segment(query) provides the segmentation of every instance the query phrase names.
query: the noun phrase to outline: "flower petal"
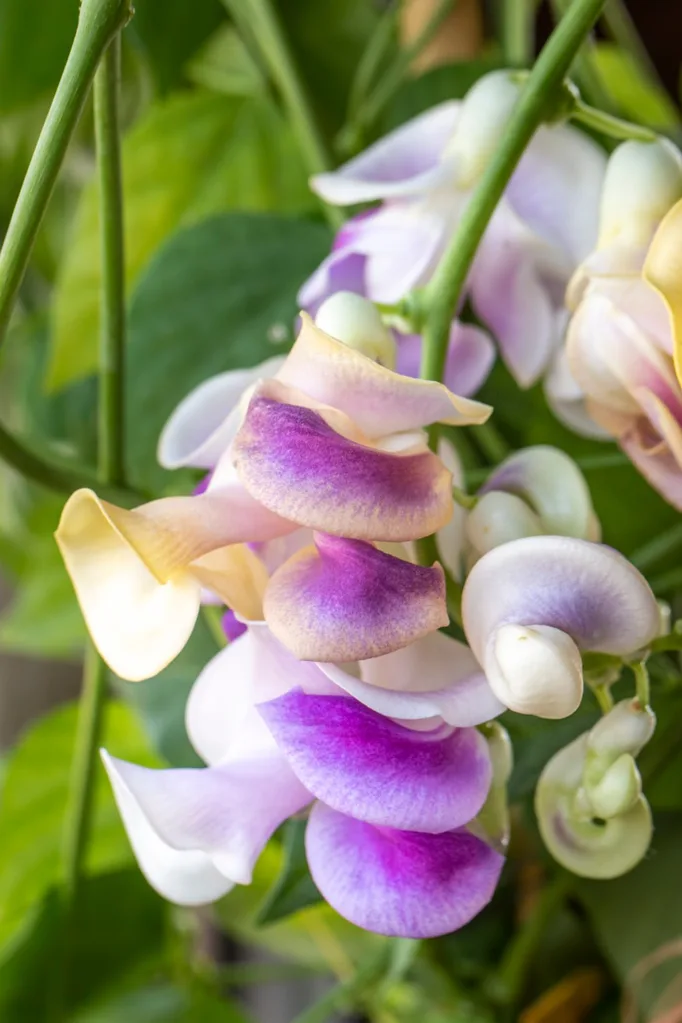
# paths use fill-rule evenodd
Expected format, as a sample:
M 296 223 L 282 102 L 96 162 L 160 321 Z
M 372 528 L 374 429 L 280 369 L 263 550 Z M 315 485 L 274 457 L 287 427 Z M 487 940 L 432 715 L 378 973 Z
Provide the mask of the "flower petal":
M 284 365 L 277 375 L 277 379 L 287 386 L 298 388 L 317 401 L 345 412 L 367 437 L 374 439 L 401 432 L 408 432 L 439 422 L 451 425 L 467 425 L 484 422 L 492 412 L 490 407 L 452 393 L 442 383 L 420 380 L 394 372 L 320 330 L 306 314 L 301 314 L 302 326 L 298 337 Z M 482 332 L 476 331 L 474 341 L 467 332 L 467 327 L 455 328 L 461 345 L 470 345 L 480 363 L 484 347 L 488 364 L 491 360 L 490 342 Z M 472 378 L 480 372 L 479 364 Z
M 447 360 L 443 378 L 446 386 L 455 393 L 466 397 L 475 393 L 485 381 L 492 367 L 495 357 L 495 347 L 488 333 L 480 328 L 473 325 L 454 321 L 451 328 Z M 402 374 L 412 377 L 419 377 L 419 372 L 422 344 L 421 335 L 407 335 L 398 337 L 396 370 Z
M 478 561 L 468 577 L 464 588 L 462 609 L 465 631 L 475 656 L 484 664 L 486 644 L 496 628 L 507 624 L 549 626 L 567 633 L 580 649 L 625 654 L 645 646 L 658 634 L 659 616 L 657 603 L 645 579 L 622 555 L 608 547 L 569 537 L 531 537 L 513 541 L 491 551 Z
M 265 617 L 275 636 L 299 658 L 306 660 L 349 662 L 389 653 L 447 624 L 444 575 L 439 565 L 428 567 L 417 566 L 383 552 L 367 543 L 320 534 L 316 536 L 316 548 L 309 548 L 296 555 L 274 574 L 267 588 L 264 600 Z
M 426 938 L 448 933 L 463 926 L 479 913 L 492 898 L 504 861 L 502 856 L 476 837 L 464 831 L 432 835 L 374 827 L 341 814 L 318 802 L 313 808 L 306 833 L 306 849 L 309 866 L 315 883 L 330 905 L 344 917 L 363 929 L 391 936 Z
M 239 428 L 239 417 L 231 414 L 236 410 L 243 393 L 259 379 L 273 377 L 284 363 L 284 357 L 276 356 L 255 367 L 228 371 L 207 379 L 189 393 L 177 407 L 165 425 L 160 436 L 157 454 L 159 464 L 169 469 L 185 466 L 213 469 Z
M 230 883 L 249 884 L 254 864 L 266 842 L 279 824 L 310 801 L 310 796 L 281 756 L 274 752 L 268 756 L 213 768 L 154 770 L 116 759 L 103 752 L 103 758 L 128 835 L 141 867 L 151 884 L 167 898 L 185 905 L 194 905 L 214 900 L 231 887 Z M 220 891 L 220 876 L 224 882 Z
M 381 451 L 364 442 L 349 419 L 335 410 L 319 410 L 278 400 L 276 388 L 261 389 L 253 397 L 231 452 L 240 477 L 250 494 L 272 512 L 300 525 L 348 537 L 374 540 L 403 541 L 427 535 L 447 522 L 452 512 L 450 475 L 438 458 L 422 443 L 419 450 L 408 449 L 406 453 Z
M 655 234 L 647 255 L 644 267 L 644 277 L 656 290 L 666 304 L 669 314 L 674 340 L 674 350 L 675 364 L 678 380 L 682 383 L 682 199 L 672 207 L 663 220 Z
M 426 732 L 409 729 L 377 714 L 346 696 L 317 696 L 293 690 L 259 708 L 276 741 L 300 780 L 315 796 L 342 813 L 381 826 L 436 833 L 453 829 L 470 821 L 482 807 L 491 782 L 491 768 L 486 743 L 476 729 L 439 729 Z
M 338 205 L 348 205 L 391 197 L 417 194 L 449 180 L 452 174 L 448 166 L 441 163 L 441 156 L 456 126 L 461 104 L 456 101 L 447 101 L 429 110 L 403 125 L 333 172 L 315 175 L 311 180 L 312 190 L 328 202 Z

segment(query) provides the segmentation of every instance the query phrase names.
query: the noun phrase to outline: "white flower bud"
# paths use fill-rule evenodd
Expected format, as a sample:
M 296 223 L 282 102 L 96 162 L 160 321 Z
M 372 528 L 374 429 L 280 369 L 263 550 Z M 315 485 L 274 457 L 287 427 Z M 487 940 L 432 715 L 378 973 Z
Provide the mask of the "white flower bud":
M 501 491 L 492 491 L 483 495 L 469 514 L 466 521 L 466 535 L 477 556 L 481 556 L 490 550 L 506 542 L 528 536 L 542 535 L 544 531 L 538 517 L 523 500 L 515 495 Z
M 478 80 L 464 98 L 454 135 L 447 149 L 447 158 L 453 158 L 456 166 L 458 188 L 465 189 L 473 187 L 507 129 L 509 116 L 519 96 L 519 85 L 507 70 L 490 72 Z
M 624 753 L 611 766 L 596 785 L 586 786 L 585 791 L 592 810 L 592 816 L 606 820 L 629 811 L 642 794 L 641 777 L 634 759 L 630 754 Z
M 599 243 L 600 248 L 615 244 L 633 247 L 647 247 L 659 222 L 682 195 L 682 155 L 675 145 L 667 139 L 660 138 L 653 142 L 627 141 L 618 146 L 608 161 L 601 201 Z
M 580 704 L 583 688 L 582 663 L 580 652 L 572 639 L 565 632 L 546 625 L 525 626 L 507 623 L 498 627 L 491 635 L 486 651 L 484 669 L 493 691 L 504 704 L 515 711 L 551 719 L 563 718 L 574 712 Z
M 618 703 L 591 729 L 588 739 L 588 753 L 605 762 L 612 763 L 624 752 L 636 757 L 653 735 L 656 719 L 650 708 L 642 708 L 636 701 L 624 700 Z
M 320 307 L 315 318 L 316 325 L 326 333 L 384 366 L 391 369 L 395 368 L 396 354 L 396 345 L 390 330 L 385 326 L 378 311 L 372 302 L 360 295 L 345 291 L 340 291 L 327 298 Z

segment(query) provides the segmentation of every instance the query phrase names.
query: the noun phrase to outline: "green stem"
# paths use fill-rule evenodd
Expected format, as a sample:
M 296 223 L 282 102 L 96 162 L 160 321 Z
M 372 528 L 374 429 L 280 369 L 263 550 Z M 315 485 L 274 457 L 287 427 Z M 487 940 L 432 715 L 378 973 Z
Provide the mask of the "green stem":
M 570 118 L 612 139 L 623 140 L 633 139 L 644 142 L 654 142 L 658 137 L 657 133 L 647 127 L 635 124 L 600 110 L 585 103 L 581 100 L 576 100 L 576 104 Z
M 381 16 L 363 52 L 357 67 L 349 92 L 347 121 L 351 123 L 355 121 L 366 95 L 370 88 L 379 68 L 385 57 L 394 35 L 400 7 L 399 2 L 393 2 Z
M 222 0 L 225 6 L 238 24 L 250 19 L 253 37 L 256 41 L 274 82 L 281 95 L 294 131 L 297 137 L 309 174 L 314 175 L 333 169 L 333 164 L 317 125 L 312 106 L 290 50 L 283 28 L 271 0 Z M 340 210 L 324 204 L 325 213 L 330 225 L 337 230 L 345 220 Z
M 563 80 L 574 57 L 599 15 L 605 0 L 575 0 L 541 52 L 523 87 L 500 144 L 483 174 L 463 214 L 453 238 L 430 283 L 425 290 L 426 310 L 421 376 L 437 380 L 442 378 L 452 320 L 477 248 L 485 230 L 525 149 L 539 126 L 552 112 L 553 103 L 561 100 Z
M 494 981 L 494 994 L 499 1001 L 508 1006 L 516 1006 L 522 994 L 530 964 L 537 954 L 548 924 L 566 898 L 570 890 L 573 879 L 570 875 L 562 873 L 544 889 L 531 913 L 521 925 L 516 935 L 507 948 Z
M 510 454 L 510 446 L 492 422 L 488 421 L 475 427 L 470 428 L 472 438 L 488 461 L 495 467 Z
M 657 562 L 682 546 L 682 524 L 678 523 L 665 532 L 642 546 L 630 555 L 629 560 L 641 571 L 646 571 Z
M 649 706 L 650 700 L 650 683 L 648 670 L 644 661 L 639 661 L 629 664 L 635 677 L 636 687 L 636 696 L 639 703 L 643 708 Z
M 119 109 L 121 35 L 117 35 L 110 44 L 95 78 L 94 95 L 95 136 L 98 156 L 100 231 L 103 273 L 102 290 L 102 317 L 99 368 L 99 472 L 104 483 L 123 486 L 125 481 L 124 456 L 124 372 L 125 326 L 124 238 Z
M 532 60 L 533 54 L 535 7 L 535 0 L 501 0 L 501 28 L 502 46 L 505 64 L 511 67 L 523 68 L 528 66 Z
M 0 254 L 0 343 L 4 337 L 17 293 L 23 279 L 31 252 L 70 140 L 77 123 L 97 66 L 106 47 L 115 33 L 126 24 L 132 14 L 130 0 L 83 0 L 74 42 L 18 197 Z
M 350 978 L 335 986 L 313 1005 L 296 1017 L 293 1023 L 325 1023 L 339 1011 L 347 1008 L 352 1009 L 360 1005 L 364 997 L 379 981 L 390 965 L 390 946 L 386 945 L 380 949 L 377 955 L 361 968 Z
M 436 541 L 435 535 L 423 537 L 414 541 L 414 545 L 417 561 L 422 566 L 429 567 L 439 560 L 439 556 Z
M 576 81 L 582 94 L 597 108 L 611 112 L 616 112 L 617 107 L 610 93 L 603 84 L 601 75 L 593 57 L 594 44 L 592 39 L 588 37 L 577 53 L 570 69 L 570 76 Z M 571 8 L 573 0 L 550 0 L 550 5 L 557 21 L 563 18 Z

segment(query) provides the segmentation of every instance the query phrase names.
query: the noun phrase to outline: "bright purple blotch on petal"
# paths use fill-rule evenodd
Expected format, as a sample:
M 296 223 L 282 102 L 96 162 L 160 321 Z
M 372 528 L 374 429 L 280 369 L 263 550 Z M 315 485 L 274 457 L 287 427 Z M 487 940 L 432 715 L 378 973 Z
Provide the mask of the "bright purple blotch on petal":
M 234 611 L 228 609 L 222 617 L 221 624 L 223 631 L 228 641 L 233 642 L 247 631 L 247 625 L 236 617 Z
M 429 732 L 415 731 L 381 716 L 347 696 L 316 696 L 293 690 L 259 708 L 280 749 L 303 784 L 312 794 L 338 811 L 379 826 L 433 833 L 449 831 L 468 823 L 482 808 L 491 783 L 491 766 L 485 740 L 476 729 L 453 729 L 446 726 Z
M 504 860 L 502 856 L 479 839 L 465 831 L 451 831 L 436 835 L 376 827 L 343 815 L 320 802 L 313 807 L 306 835 L 307 858 L 314 881 L 329 904 L 348 920 L 364 929 L 386 935 L 415 938 L 435 937 L 461 928 L 480 912 L 491 899 L 498 881 Z
M 264 616 L 273 634 L 300 660 L 349 662 L 374 657 L 396 650 L 429 633 L 448 624 L 443 569 L 437 564 L 431 567 L 417 566 L 381 551 L 369 543 L 318 534 L 315 547 L 307 548 L 293 557 L 272 576 L 264 596 Z

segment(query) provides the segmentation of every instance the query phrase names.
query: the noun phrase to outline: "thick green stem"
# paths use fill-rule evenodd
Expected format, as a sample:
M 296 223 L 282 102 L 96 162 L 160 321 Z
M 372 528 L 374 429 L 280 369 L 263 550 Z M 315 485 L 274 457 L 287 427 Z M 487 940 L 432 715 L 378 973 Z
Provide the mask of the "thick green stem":
M 297 137 L 308 171 L 312 175 L 332 170 L 333 164 L 317 124 L 315 116 L 303 82 L 299 74 L 278 16 L 270 0 L 222 0 L 238 24 L 243 24 L 246 19 L 250 24 L 251 35 L 258 47 L 280 94 Z M 323 204 L 327 218 L 333 228 L 338 229 L 345 219 L 339 209 Z
M 69 142 L 75 128 L 99 61 L 111 38 L 132 16 L 131 0 L 83 0 L 76 35 L 63 73 L 33 155 L 9 224 L 0 256 L 0 343 L 4 337 L 17 293 L 23 279 L 31 252 Z
M 554 102 L 560 100 L 563 80 L 574 57 L 599 15 L 606 0 L 575 0 L 541 52 L 522 90 L 500 145 L 483 174 L 443 258 L 425 293 L 426 317 L 421 372 L 422 377 L 439 380 L 443 374 L 451 323 L 476 251 L 483 234 L 525 149 L 539 126 L 552 112 Z
M 124 457 L 124 354 L 125 350 L 124 253 L 123 206 L 118 98 L 120 85 L 120 34 L 110 43 L 95 79 L 94 96 L 95 132 L 98 157 L 100 226 L 103 274 L 102 295 L 102 316 L 99 367 L 99 472 L 103 482 L 123 486 L 125 480 Z

